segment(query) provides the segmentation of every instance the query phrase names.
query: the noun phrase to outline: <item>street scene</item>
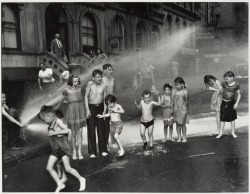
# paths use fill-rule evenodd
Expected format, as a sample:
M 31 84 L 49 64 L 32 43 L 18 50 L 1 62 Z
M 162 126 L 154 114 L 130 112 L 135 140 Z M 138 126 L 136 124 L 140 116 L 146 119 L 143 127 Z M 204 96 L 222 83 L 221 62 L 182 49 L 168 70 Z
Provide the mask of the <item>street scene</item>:
M 9 3 L 1 3 L 2 17 L 1 63 L 2 119 L 2 192 L 180 192 L 249 192 L 248 146 L 249 100 L 248 63 L 248 2 L 109 2 Z

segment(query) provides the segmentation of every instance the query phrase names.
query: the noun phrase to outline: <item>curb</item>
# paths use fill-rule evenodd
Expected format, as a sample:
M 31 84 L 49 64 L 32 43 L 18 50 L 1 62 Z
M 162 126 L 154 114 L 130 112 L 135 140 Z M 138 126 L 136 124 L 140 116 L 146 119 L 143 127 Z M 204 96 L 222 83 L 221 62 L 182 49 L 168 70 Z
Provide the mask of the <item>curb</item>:
M 47 143 L 45 144 L 40 146 L 36 148 L 23 152 L 20 153 L 12 157 L 11 157 L 4 159 L 3 160 L 3 165 L 12 165 L 17 164 L 28 159 L 34 158 L 35 157 L 43 153 L 45 153 L 49 151 L 50 150 L 50 146 L 49 143 Z

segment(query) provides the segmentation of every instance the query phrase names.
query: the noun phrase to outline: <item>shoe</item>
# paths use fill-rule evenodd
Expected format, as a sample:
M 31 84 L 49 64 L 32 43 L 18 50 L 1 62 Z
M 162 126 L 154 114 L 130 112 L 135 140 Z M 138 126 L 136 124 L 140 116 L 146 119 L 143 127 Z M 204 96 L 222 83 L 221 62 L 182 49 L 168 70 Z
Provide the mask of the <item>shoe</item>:
M 143 149 L 146 150 L 147 144 L 147 142 L 144 142 Z
M 187 139 L 183 139 L 182 142 L 182 143 L 186 143 L 187 141 Z
M 177 142 L 180 143 L 181 141 L 181 139 L 178 139 Z
M 91 153 L 90 158 L 96 158 L 96 157 L 93 153 L 92 155 Z
M 150 146 L 149 149 L 149 151 L 153 151 L 153 146 Z
M 104 157 L 108 155 L 108 153 L 104 152 L 102 152 L 102 156 L 104 156 Z
M 170 139 L 170 141 L 175 142 L 175 139 L 171 138 L 173 139 Z

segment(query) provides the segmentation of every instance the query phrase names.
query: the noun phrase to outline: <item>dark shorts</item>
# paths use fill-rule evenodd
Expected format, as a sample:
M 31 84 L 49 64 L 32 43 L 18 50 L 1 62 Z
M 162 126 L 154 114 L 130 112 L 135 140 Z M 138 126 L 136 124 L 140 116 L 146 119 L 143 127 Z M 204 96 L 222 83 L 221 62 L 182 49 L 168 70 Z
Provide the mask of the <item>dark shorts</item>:
M 221 106 L 220 109 L 220 117 L 221 121 L 225 122 L 229 122 L 233 121 L 237 119 L 237 113 L 235 109 L 233 107 L 235 103 L 235 100 L 229 101 L 231 102 L 226 102 L 222 100 Z
M 60 148 L 52 149 L 51 154 L 52 155 L 59 159 L 59 160 L 63 158 L 61 157 L 65 157 L 63 156 L 67 155 L 63 150 L 59 147 Z
M 148 122 L 142 121 L 141 120 L 141 124 L 145 126 L 145 128 L 149 128 L 150 126 L 154 125 L 154 120 L 152 120 Z

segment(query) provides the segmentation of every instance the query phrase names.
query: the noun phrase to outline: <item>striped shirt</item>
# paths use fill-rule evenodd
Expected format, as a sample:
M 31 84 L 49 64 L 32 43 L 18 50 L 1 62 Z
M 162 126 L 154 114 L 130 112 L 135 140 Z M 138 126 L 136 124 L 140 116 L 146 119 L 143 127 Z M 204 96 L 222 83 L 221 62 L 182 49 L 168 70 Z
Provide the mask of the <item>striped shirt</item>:
M 222 97 L 224 100 L 228 100 L 230 101 L 235 99 L 235 95 L 236 91 L 240 89 L 240 84 L 235 82 L 235 84 L 231 86 L 229 86 L 227 82 L 222 82 L 221 86 L 223 87 L 223 92 Z

